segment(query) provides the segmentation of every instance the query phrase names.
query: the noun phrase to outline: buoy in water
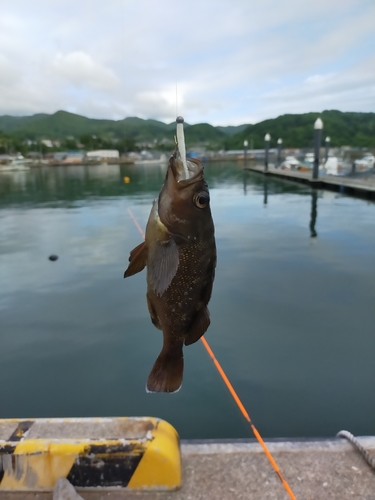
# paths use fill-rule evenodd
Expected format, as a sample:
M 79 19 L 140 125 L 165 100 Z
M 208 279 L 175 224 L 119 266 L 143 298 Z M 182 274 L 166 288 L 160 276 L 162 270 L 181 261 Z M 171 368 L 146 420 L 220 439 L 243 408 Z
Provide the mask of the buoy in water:
M 49 259 L 50 261 L 54 261 L 58 260 L 58 256 L 54 254 L 53 254 L 49 256 Z
M 125 184 L 131 183 L 130 182 L 130 177 L 126 176 L 125 175 L 124 179 L 123 179 Z

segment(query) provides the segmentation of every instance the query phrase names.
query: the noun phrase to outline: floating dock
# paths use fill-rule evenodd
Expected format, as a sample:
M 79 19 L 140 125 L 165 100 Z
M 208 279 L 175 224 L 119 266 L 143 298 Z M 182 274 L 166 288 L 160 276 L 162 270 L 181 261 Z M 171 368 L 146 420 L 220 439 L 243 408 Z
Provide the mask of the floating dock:
M 310 185 L 315 188 L 321 188 L 338 191 L 346 194 L 363 197 L 371 199 L 375 199 L 375 174 L 370 172 L 361 174 L 360 176 L 342 176 L 322 175 L 317 179 L 312 179 L 312 171 L 304 171 L 276 168 L 272 166 L 268 166 L 268 170 L 266 173 L 264 166 L 256 165 L 255 166 L 245 165 L 244 169 L 246 170 L 260 173 L 266 176 L 272 176 Z

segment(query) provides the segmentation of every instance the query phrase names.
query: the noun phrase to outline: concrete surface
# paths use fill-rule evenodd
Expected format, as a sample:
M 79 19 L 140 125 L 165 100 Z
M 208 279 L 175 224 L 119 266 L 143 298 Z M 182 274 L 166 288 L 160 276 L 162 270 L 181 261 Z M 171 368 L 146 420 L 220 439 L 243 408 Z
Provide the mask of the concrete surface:
M 60 478 L 56 483 L 53 492 L 53 500 L 83 500 L 82 498 L 71 484 L 66 478 Z
M 182 443 L 183 487 L 179 490 L 171 493 L 151 492 L 137 492 L 114 490 L 78 491 L 84 500 L 212 500 L 238 499 L 267 500 L 271 499 L 286 500 L 290 498 L 257 442 L 245 442 L 243 443 L 206 443 L 198 444 Z M 329 440 L 268 442 L 267 444 L 283 474 L 298 500 L 375 500 L 375 472 L 371 470 L 351 444 L 342 439 Z M 23 493 L 19 492 L 1 492 L 0 500 L 52 500 L 52 492 Z M 365 448 L 375 455 L 375 437 L 358 438 Z

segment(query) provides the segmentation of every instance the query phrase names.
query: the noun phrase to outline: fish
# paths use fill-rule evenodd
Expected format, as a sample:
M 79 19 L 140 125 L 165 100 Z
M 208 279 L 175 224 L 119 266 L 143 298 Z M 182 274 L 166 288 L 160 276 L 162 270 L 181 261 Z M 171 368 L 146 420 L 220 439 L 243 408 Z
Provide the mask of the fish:
M 207 305 L 211 297 L 217 260 L 214 225 L 210 207 L 210 197 L 208 187 L 204 178 L 203 165 L 198 159 L 190 159 L 183 164 L 177 148 L 169 160 L 165 180 L 160 192 L 158 199 L 154 201 L 146 227 L 145 240 L 130 252 L 129 265 L 124 274 L 125 278 L 137 274 L 147 267 L 147 303 L 152 324 L 163 332 L 163 347 L 149 375 L 146 386 L 146 392 L 160 392 L 173 393 L 179 391 L 182 385 L 184 364 L 183 345 L 188 346 L 196 342 L 203 336 L 210 324 L 210 316 Z

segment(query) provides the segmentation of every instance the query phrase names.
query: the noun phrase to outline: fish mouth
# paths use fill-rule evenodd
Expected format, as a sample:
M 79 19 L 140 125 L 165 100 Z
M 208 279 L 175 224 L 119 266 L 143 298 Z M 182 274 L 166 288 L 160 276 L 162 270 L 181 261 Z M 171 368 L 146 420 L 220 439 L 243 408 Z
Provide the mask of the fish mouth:
M 186 161 L 187 171 L 184 167 L 183 161 L 176 150 L 170 158 L 169 162 L 168 169 L 172 171 L 173 176 L 177 184 L 183 187 L 190 185 L 203 179 L 203 165 L 199 160 L 195 159 L 191 159 Z

